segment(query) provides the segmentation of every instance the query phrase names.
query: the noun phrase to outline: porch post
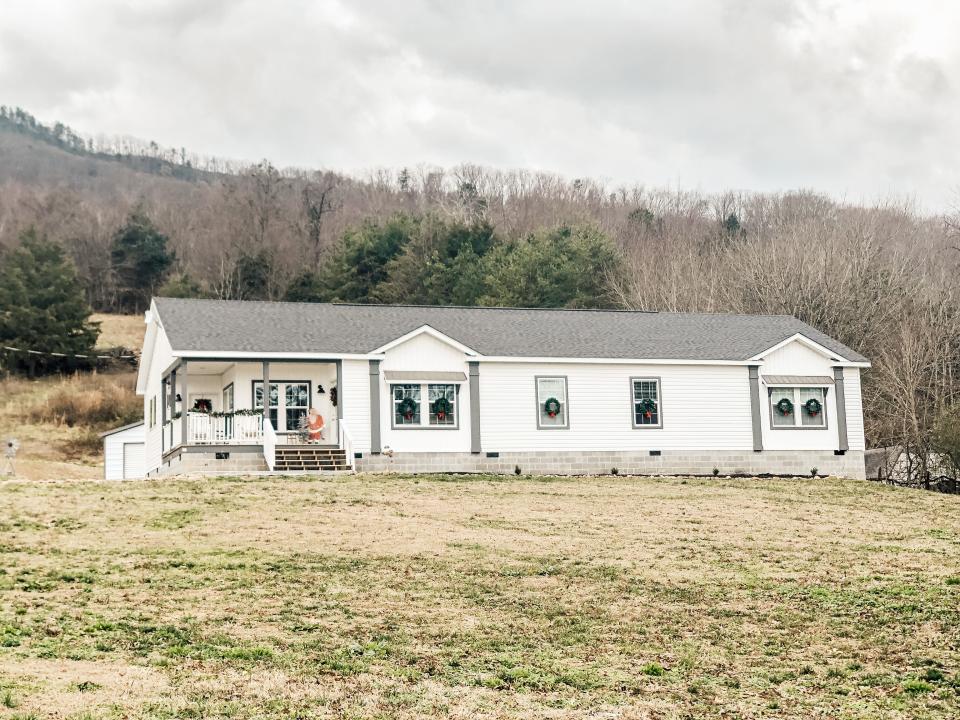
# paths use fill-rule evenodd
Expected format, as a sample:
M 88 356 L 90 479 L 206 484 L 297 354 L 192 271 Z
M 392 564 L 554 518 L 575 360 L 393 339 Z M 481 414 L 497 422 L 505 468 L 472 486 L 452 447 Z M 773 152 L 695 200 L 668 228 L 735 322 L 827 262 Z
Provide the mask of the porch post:
M 338 445 L 340 432 L 339 433 L 340 422 L 343 418 L 342 407 L 343 409 L 342 390 L 342 359 L 338 359 L 335 364 L 336 372 L 336 382 L 337 402 L 334 411 L 337 417 Z
M 269 361 L 263 361 L 262 364 L 263 386 L 263 406 L 262 411 L 264 423 L 265 424 L 269 421 L 270 415 L 270 396 L 269 387 L 270 383 L 269 376 Z M 272 429 L 276 432 L 276 427 Z
M 479 386 L 479 361 L 468 361 L 469 373 L 469 382 L 471 433 L 471 453 L 481 453 L 480 399 Z
M 161 456 L 165 450 L 165 436 L 166 430 L 165 428 L 167 416 L 168 390 L 168 381 L 166 377 L 161 377 L 161 384 Z
M 188 393 L 188 364 L 187 360 L 182 360 L 180 367 L 182 368 L 183 374 L 181 385 L 181 445 L 186 447 L 188 439 L 189 394 Z
M 835 397 L 837 412 L 838 438 L 838 451 L 845 452 L 849 449 L 847 423 L 845 403 L 844 368 L 838 366 L 833 368 L 834 373 Z
M 753 365 L 748 366 L 751 411 L 753 442 L 753 450 L 760 453 L 763 449 L 761 416 L 760 409 L 759 366 Z
M 169 394 L 165 401 L 169 403 L 169 416 L 171 421 L 170 440 L 170 449 L 173 449 L 173 423 L 175 422 L 176 404 L 177 373 L 176 369 L 172 369 L 169 378 Z M 167 432 L 164 428 L 163 432 Z
M 381 432 L 379 368 L 381 360 L 372 358 L 369 362 L 370 407 L 371 454 L 379 454 L 381 451 Z

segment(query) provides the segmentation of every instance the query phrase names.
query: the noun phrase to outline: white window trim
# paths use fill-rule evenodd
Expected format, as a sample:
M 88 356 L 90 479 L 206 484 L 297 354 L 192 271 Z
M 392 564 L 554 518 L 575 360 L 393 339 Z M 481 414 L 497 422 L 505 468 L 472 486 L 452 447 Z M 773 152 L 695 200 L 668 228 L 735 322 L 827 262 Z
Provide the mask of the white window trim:
M 663 429 L 663 415 L 661 378 L 657 376 L 637 376 L 630 378 L 629 383 L 630 412 L 631 422 L 633 429 Z M 655 382 L 657 398 L 656 397 L 658 423 L 653 424 L 640 424 L 636 423 L 635 382 Z
M 537 430 L 565 430 L 570 428 L 570 411 L 569 388 L 568 379 L 566 375 L 537 375 L 535 378 L 535 399 Z M 563 408 L 564 424 L 560 425 L 541 425 L 541 403 L 539 389 L 540 380 L 562 380 L 564 389 Z
M 460 383 L 450 382 L 425 382 L 388 382 L 390 422 L 392 430 L 460 430 Z M 418 385 L 420 389 L 420 423 L 397 424 L 395 411 L 396 401 L 394 397 L 394 386 Z M 429 386 L 454 386 L 453 414 L 455 421 L 451 424 L 430 424 Z
M 822 385 L 797 386 L 776 386 L 768 388 L 768 400 L 767 404 L 771 430 L 828 430 L 828 406 L 827 399 L 829 388 Z M 801 405 L 798 401 L 798 394 L 800 390 L 806 388 L 815 388 L 823 390 L 823 405 L 821 413 L 823 420 L 822 424 L 816 425 L 802 425 Z M 773 391 L 780 392 L 792 391 L 793 395 L 794 415 L 794 425 L 778 425 L 774 423 L 774 411 L 772 400 Z

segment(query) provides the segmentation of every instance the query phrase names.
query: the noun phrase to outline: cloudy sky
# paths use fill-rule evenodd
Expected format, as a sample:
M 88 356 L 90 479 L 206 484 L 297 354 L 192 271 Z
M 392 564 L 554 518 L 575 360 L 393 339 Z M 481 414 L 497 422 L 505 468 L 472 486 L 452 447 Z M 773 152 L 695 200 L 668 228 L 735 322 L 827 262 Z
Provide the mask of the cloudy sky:
M 933 211 L 955 204 L 960 186 L 960 3 L 949 0 L 705 0 L 561 2 L 414 0 L 376 2 L 324 0 L 61 0 L 4 0 L 0 6 L 0 103 L 23 106 L 45 121 L 62 120 L 85 134 L 122 134 L 235 159 L 347 170 L 470 162 L 503 168 L 523 167 L 620 182 L 704 190 L 813 188 L 855 201 L 909 197 Z

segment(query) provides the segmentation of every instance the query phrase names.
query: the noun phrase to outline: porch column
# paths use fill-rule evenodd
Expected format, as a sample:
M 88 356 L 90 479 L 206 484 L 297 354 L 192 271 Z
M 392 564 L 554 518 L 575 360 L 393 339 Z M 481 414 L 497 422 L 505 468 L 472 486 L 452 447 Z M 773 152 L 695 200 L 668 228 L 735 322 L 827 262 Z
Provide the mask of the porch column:
M 263 388 L 263 406 L 262 411 L 264 426 L 269 422 L 270 416 L 270 394 L 269 387 L 270 383 L 269 374 L 269 369 L 270 365 L 269 361 L 263 361 L 262 364 Z M 276 427 L 272 429 L 276 432 Z
M 843 367 L 834 367 L 835 398 L 837 410 L 838 440 L 838 451 L 845 452 L 849 449 L 845 401 L 844 372 Z
M 169 403 L 169 416 L 171 421 L 170 438 L 170 449 L 173 449 L 173 423 L 175 422 L 176 404 L 177 373 L 176 369 L 172 369 L 169 378 L 169 394 L 165 401 Z M 165 434 L 166 430 L 164 427 L 163 431 Z
M 340 425 L 340 421 L 344 418 L 341 409 L 343 408 L 342 395 L 342 360 L 338 359 L 335 364 L 336 372 L 336 386 L 337 400 L 334 411 L 337 417 L 338 443 L 339 445 Z
M 381 448 L 380 388 L 379 378 L 380 374 L 379 368 L 381 360 L 372 358 L 369 362 L 370 408 L 371 454 L 380 454 Z
M 181 445 L 186 447 L 188 440 L 188 422 L 189 410 L 188 377 L 188 361 L 182 360 L 180 366 L 182 369 L 181 394 Z
M 471 434 L 471 453 L 481 453 L 480 401 L 479 384 L 479 361 L 468 361 L 469 373 L 469 383 Z
M 760 453 L 763 449 L 760 404 L 759 373 L 759 366 L 751 365 L 748 368 L 752 424 L 753 444 L 753 450 Z
M 167 418 L 168 400 L 168 381 L 166 377 L 161 377 L 161 399 L 160 403 L 161 407 L 161 455 L 165 452 L 166 446 L 165 448 L 166 440 L 165 435 L 166 431 L 165 427 Z

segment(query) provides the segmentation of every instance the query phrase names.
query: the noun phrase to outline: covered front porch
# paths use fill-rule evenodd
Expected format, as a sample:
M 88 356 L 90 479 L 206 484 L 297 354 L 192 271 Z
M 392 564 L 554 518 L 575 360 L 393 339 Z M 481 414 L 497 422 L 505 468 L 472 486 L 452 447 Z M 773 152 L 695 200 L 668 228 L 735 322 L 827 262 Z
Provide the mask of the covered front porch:
M 268 470 L 282 469 L 284 459 L 294 453 L 300 458 L 312 451 L 343 451 L 337 454 L 353 469 L 353 450 L 349 430 L 339 415 L 342 363 L 338 360 L 252 360 L 245 358 L 189 358 L 176 361 L 162 375 L 159 415 L 162 426 L 162 456 L 164 460 L 186 452 L 211 454 L 218 458 L 228 458 L 231 452 L 261 452 Z M 325 422 L 320 439 L 311 438 L 305 424 L 310 408 L 315 408 Z

